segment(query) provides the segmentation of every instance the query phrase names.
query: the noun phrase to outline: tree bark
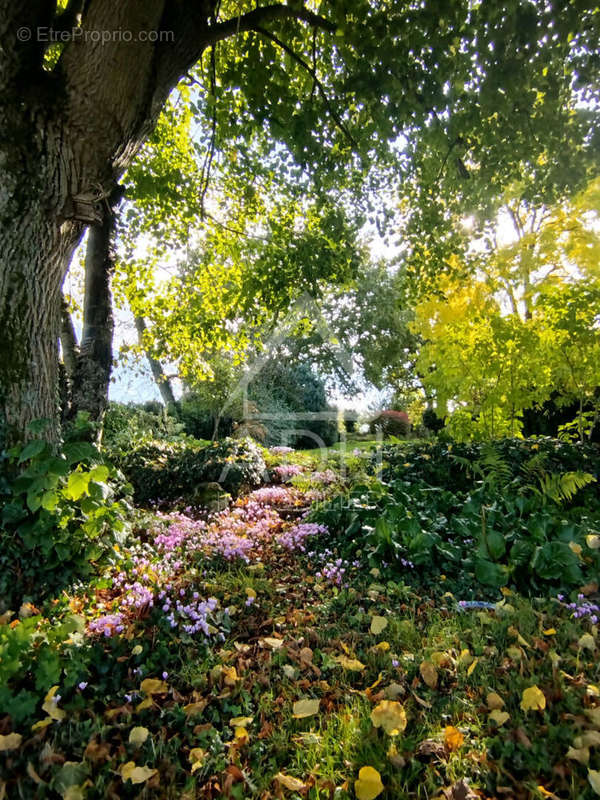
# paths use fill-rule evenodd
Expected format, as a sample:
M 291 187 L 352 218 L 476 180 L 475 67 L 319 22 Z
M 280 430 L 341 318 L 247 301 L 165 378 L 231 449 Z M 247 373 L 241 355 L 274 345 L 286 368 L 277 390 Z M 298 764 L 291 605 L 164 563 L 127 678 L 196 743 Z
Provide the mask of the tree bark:
M 165 374 L 160 361 L 153 357 L 147 347 L 144 341 L 144 333 L 146 329 L 146 324 L 144 318 L 136 316 L 135 321 L 139 344 L 144 349 L 153 377 L 158 388 L 164 405 L 168 409 L 172 408 L 176 406 L 176 401 L 169 378 Z
M 108 392 L 113 360 L 112 345 L 114 326 L 111 284 L 115 266 L 115 222 L 116 206 L 121 195 L 119 190 L 115 190 L 104 207 L 102 223 L 89 227 L 85 264 L 85 280 L 83 322 L 83 329 L 72 382 L 70 418 L 75 418 L 79 412 L 87 412 L 90 421 L 101 423 L 108 403 Z

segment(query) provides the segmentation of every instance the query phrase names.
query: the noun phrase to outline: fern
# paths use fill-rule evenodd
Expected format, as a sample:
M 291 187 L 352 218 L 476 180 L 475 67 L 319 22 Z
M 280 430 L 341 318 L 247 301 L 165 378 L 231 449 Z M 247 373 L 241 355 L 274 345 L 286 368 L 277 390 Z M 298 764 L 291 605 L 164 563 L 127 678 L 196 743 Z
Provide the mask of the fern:
M 511 466 L 492 443 L 486 443 L 481 450 L 481 457 L 478 462 L 486 484 L 492 487 L 504 487 L 509 483 L 512 477 L 512 471 Z
M 545 473 L 539 476 L 539 482 L 540 488 L 537 490 L 540 495 L 551 499 L 558 505 L 571 501 L 578 491 L 596 480 L 591 474 L 580 471 L 560 474 L 554 473 Z

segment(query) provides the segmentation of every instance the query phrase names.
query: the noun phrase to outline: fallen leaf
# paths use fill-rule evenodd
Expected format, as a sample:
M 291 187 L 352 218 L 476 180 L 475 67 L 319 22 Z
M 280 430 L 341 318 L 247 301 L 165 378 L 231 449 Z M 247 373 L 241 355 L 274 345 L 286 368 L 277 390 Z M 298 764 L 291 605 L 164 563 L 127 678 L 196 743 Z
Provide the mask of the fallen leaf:
M 33 731 L 42 729 L 53 723 L 54 720 L 49 716 L 31 725 L 31 730 Z
M 379 772 L 370 766 L 365 766 L 360 769 L 358 777 L 354 784 L 355 792 L 358 800 L 374 800 L 384 789 Z
M 522 696 L 522 700 L 520 706 L 523 711 L 535 710 L 543 710 L 546 706 L 546 698 L 542 691 L 535 685 L 524 690 Z
M 206 755 L 206 751 L 201 748 L 194 748 L 190 750 L 189 759 L 191 763 L 191 772 L 192 774 L 197 770 L 201 768 L 204 762 Z
M 593 725 L 600 728 L 600 706 L 590 709 L 586 709 L 585 712 L 586 716 L 589 718 Z
M 132 729 L 129 735 L 129 743 L 139 747 L 146 741 L 149 735 L 149 731 L 146 727 L 139 726 Z
M 494 709 L 489 713 L 488 718 L 491 720 L 500 728 L 510 717 L 509 713 L 499 710 L 501 709 Z
M 384 617 L 376 615 L 372 617 L 370 627 L 370 632 L 375 635 L 379 634 L 386 628 L 388 624 L 388 620 Z
M 260 642 L 264 647 L 265 645 L 271 649 L 275 650 L 281 648 L 284 643 L 282 639 L 278 639 L 273 637 L 266 637 L 262 639 L 261 638 Z
M 589 748 L 584 747 L 578 748 L 570 747 L 565 756 L 570 759 L 575 760 L 584 765 L 589 764 L 590 753 Z
M 365 665 L 357 659 L 349 657 L 345 655 L 336 656 L 334 660 L 341 666 L 345 669 L 352 671 L 362 671 L 365 667 Z
M 306 788 L 306 784 L 300 780 L 291 776 L 286 775 L 280 772 L 274 776 L 275 781 L 276 780 L 288 789 L 292 791 L 301 791 Z
M 588 781 L 591 787 L 596 794 L 600 795 L 600 771 L 592 770 L 588 770 Z
M 467 676 L 470 676 L 473 672 L 477 665 L 479 661 L 479 659 L 478 658 L 474 658 L 472 662 L 469 666 L 467 670 Z
M 46 785 L 46 783 L 39 775 L 35 769 L 31 761 L 29 761 L 26 770 L 29 777 L 38 785 Z
M 191 716 L 199 714 L 206 708 L 207 704 L 207 700 L 200 700 L 202 701 L 193 702 L 188 704 L 183 707 L 184 712 L 187 716 Z
M 131 761 L 121 766 L 119 772 L 123 780 L 123 781 L 130 780 L 134 784 L 144 783 L 157 773 L 156 769 L 149 768 L 145 766 L 136 766 L 134 762 Z
M 372 723 L 376 728 L 382 727 L 385 732 L 391 736 L 395 736 L 404 731 L 407 725 L 407 719 L 405 711 L 402 705 L 398 701 L 383 700 L 373 709 L 370 716 Z
M 443 791 L 446 800 L 478 800 L 479 796 L 471 788 L 465 779 L 462 779 Z
M 488 709 L 492 710 L 501 709 L 505 704 L 503 699 L 495 692 L 489 692 L 486 697 L 486 702 Z
M 148 696 L 136 706 L 136 712 L 139 712 L 148 708 L 152 707 L 154 704 L 151 696 Z
M 132 655 L 136 656 L 137 655 L 141 654 L 143 652 L 143 648 L 142 646 L 138 644 L 132 649 Z
M 586 543 L 590 549 L 600 549 L 600 536 L 596 534 L 590 534 L 586 536 Z
M 575 739 L 574 745 L 578 747 L 595 747 L 600 746 L 600 731 L 587 731 L 580 736 Z
M 232 718 L 229 722 L 230 727 L 244 727 L 250 724 L 253 720 L 253 716 L 238 717 Z
M 383 652 L 385 652 L 389 651 L 391 646 L 390 646 L 389 642 L 385 641 L 381 641 L 376 646 L 375 644 L 374 649 L 379 650 Z
M 235 665 L 230 667 L 223 667 L 222 671 L 222 675 L 224 680 L 225 685 L 231 687 L 235 685 L 239 679 Z
M 66 712 L 58 707 L 57 703 L 58 703 L 57 691 L 59 687 L 56 685 L 49 690 L 42 705 L 42 709 L 47 712 L 47 713 L 52 720 L 60 721 L 66 717 Z
M 446 726 L 444 734 L 444 741 L 447 748 L 451 751 L 459 749 L 464 744 L 464 736 L 455 726 Z
M 420 673 L 423 680 L 429 687 L 433 689 L 436 688 L 438 681 L 438 673 L 434 665 L 431 661 L 424 660 L 421 664 L 419 668 Z
M 4 752 L 14 750 L 18 748 L 21 744 L 23 738 L 21 734 L 17 733 L 13 733 L 6 735 L 0 735 L 0 752 Z
M 237 726 L 234 731 L 234 739 L 241 743 L 248 740 L 249 736 L 248 732 L 246 728 L 242 726 Z
M 293 707 L 293 717 L 297 719 L 305 718 L 316 714 L 319 712 L 320 700 L 316 699 L 306 698 L 294 702 Z
M 583 649 L 588 649 L 592 651 L 596 650 L 596 644 L 593 636 L 589 633 L 585 633 L 579 638 L 578 643 L 579 647 Z
M 162 681 L 158 679 L 147 678 L 140 684 L 140 690 L 147 695 L 151 695 L 165 693 L 168 691 L 168 687 L 165 681 Z
M 555 628 L 550 628 L 542 631 L 545 636 L 551 636 L 556 635 L 557 632 Z

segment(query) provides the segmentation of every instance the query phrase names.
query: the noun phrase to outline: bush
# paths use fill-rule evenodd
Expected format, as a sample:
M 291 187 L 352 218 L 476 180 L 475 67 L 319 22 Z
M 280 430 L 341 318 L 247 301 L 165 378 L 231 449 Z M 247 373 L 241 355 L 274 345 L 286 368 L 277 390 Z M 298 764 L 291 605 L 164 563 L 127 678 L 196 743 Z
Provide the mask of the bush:
M 484 593 L 497 598 L 500 587 L 510 586 L 525 594 L 556 594 L 559 590 L 576 592 L 584 584 L 595 580 L 600 571 L 600 502 L 598 480 L 600 476 L 600 453 L 594 445 L 577 445 L 554 440 L 505 440 L 491 444 L 412 444 L 383 447 L 382 482 L 375 480 L 355 488 L 343 504 L 338 499 L 312 516 L 314 520 L 328 525 L 331 535 L 327 545 L 337 544 L 345 558 L 352 559 L 359 551 L 368 557 L 371 567 L 389 565 L 390 577 L 436 586 L 444 574 L 444 587 L 462 599 Z
M 375 433 L 379 430 L 386 436 L 402 437 L 407 436 L 410 430 L 410 421 L 408 415 L 402 411 L 386 410 L 381 412 L 378 416 L 371 421 L 370 426 L 371 433 Z
M 60 453 L 53 453 L 44 441 L 35 438 L 24 446 L 4 453 L 1 468 L 0 494 L 4 495 L 0 523 L 0 600 L 6 607 L 17 606 L 25 596 L 39 602 L 55 590 L 92 573 L 99 566 L 115 555 L 114 544 L 123 539 L 128 508 L 125 500 L 116 500 L 116 491 L 122 490 L 116 470 L 102 461 L 99 451 L 87 442 L 73 442 L 65 444 Z
M 136 445 L 142 440 L 172 438 L 183 430 L 183 425 L 158 402 L 152 401 L 144 404 L 125 404 L 114 402 L 109 403 L 103 422 L 103 446 L 110 451 L 122 449 L 127 450 Z
M 183 440 L 146 442 L 119 457 L 117 463 L 133 486 L 135 502 L 140 505 L 171 503 L 182 498 L 191 503 L 201 483 L 218 482 L 226 492 L 237 494 L 243 486 L 253 487 L 259 485 L 266 467 L 260 447 L 250 439 L 227 439 L 209 444 L 189 438 Z
M 427 408 L 423 413 L 422 418 L 422 423 L 424 427 L 434 434 L 437 433 L 444 428 L 444 420 L 438 416 L 436 412 L 431 408 Z

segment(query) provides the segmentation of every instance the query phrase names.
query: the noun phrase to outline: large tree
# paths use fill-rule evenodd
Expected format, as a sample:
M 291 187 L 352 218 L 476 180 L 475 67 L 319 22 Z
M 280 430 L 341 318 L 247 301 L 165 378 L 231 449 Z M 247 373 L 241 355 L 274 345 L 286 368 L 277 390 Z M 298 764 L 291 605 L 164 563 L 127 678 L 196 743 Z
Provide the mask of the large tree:
M 539 151 L 548 118 L 562 121 L 574 80 L 585 86 L 591 81 L 598 17 L 584 0 L 552 6 L 544 2 L 488 4 L 430 2 L 418 5 L 374 0 L 325 0 L 320 3 L 266 4 L 245 0 L 120 0 L 0 0 L 0 161 L 3 179 L 0 195 L 0 409 L 5 420 L 18 434 L 31 419 L 47 417 L 52 435 L 58 431 L 58 341 L 61 323 L 61 286 L 74 250 L 88 225 L 104 225 L 115 186 L 152 130 L 171 89 L 209 52 L 204 65 L 210 80 L 198 88 L 197 110 L 212 150 L 215 129 L 225 131 L 243 154 L 247 132 L 258 127 L 289 146 L 299 176 L 317 161 L 330 182 L 354 165 L 358 176 L 373 155 L 383 156 L 385 143 L 426 128 L 431 119 L 456 120 L 449 134 L 457 140 L 479 128 L 488 111 L 506 112 L 503 178 L 510 174 L 523 148 Z M 537 99 L 545 109 L 533 137 L 524 137 L 532 122 L 525 112 Z

